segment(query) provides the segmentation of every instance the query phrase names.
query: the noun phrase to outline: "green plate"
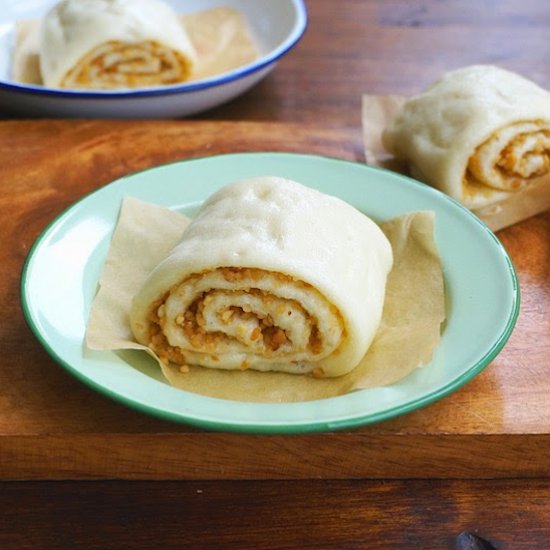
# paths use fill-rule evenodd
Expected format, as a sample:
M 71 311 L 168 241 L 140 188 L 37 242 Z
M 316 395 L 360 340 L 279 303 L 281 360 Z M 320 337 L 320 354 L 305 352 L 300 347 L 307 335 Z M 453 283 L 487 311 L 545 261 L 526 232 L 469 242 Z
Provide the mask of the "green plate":
M 48 353 L 71 373 L 99 392 L 140 410 L 170 420 L 184 422 L 209 429 L 261 433 L 301 433 L 355 427 L 391 418 L 429 404 L 459 388 L 482 370 L 500 351 L 513 329 L 519 311 L 519 290 L 513 266 L 507 254 L 493 233 L 465 208 L 437 190 L 391 172 L 333 158 L 281 153 L 242 153 L 217 156 L 165 165 L 124 177 L 81 199 L 52 222 L 37 240 L 29 255 L 22 277 L 22 303 L 27 322 Z M 153 361 L 140 352 L 99 352 L 87 350 L 84 344 L 86 322 L 123 197 L 129 195 L 192 215 L 205 198 L 223 185 L 236 180 L 261 175 L 275 175 L 290 178 L 346 200 L 379 222 L 409 211 L 430 209 L 436 212 L 436 240 L 441 255 L 447 294 L 447 318 L 440 343 L 430 364 L 392 386 L 356 391 L 340 397 L 290 404 L 266 404 L 232 401 L 206 397 L 173 388 L 164 379 Z

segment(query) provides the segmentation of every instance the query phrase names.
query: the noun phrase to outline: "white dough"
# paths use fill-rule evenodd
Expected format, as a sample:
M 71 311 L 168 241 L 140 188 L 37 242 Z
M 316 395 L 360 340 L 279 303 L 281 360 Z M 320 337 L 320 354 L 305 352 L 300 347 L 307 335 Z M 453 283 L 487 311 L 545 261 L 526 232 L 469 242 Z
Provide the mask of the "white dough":
M 109 41 L 117 41 L 135 44 L 146 41 L 155 41 L 180 53 L 192 63 L 195 58 L 195 53 L 192 45 L 176 14 L 169 5 L 159 0 L 63 0 L 48 12 L 43 22 L 40 43 L 40 67 L 44 85 L 57 88 L 66 74 L 88 53 L 95 48 Z
M 389 242 L 375 223 L 344 201 L 286 179 L 274 177 L 261 177 L 230 184 L 211 196 L 185 231 L 180 242 L 163 262 L 153 271 L 132 304 L 131 326 L 138 341 L 148 345 L 152 304 L 170 291 L 170 295 L 161 308 L 169 341 L 183 349 L 188 363 L 219 368 L 246 368 L 302 373 L 321 369 L 324 376 L 338 376 L 352 370 L 364 356 L 380 323 L 387 276 L 392 266 L 392 251 Z M 220 338 L 215 350 L 196 350 L 178 325 L 178 317 L 197 296 L 206 296 L 203 313 L 207 330 L 224 331 L 231 338 Z M 289 339 L 273 353 L 265 352 L 260 342 L 249 337 L 261 318 L 268 314 L 285 332 Z M 218 269 L 228 267 L 261 269 L 261 275 L 229 282 Z M 318 326 L 322 349 L 314 354 L 307 346 L 313 322 Z M 254 316 L 231 316 L 231 304 L 252 312 Z
M 513 192 L 523 187 L 532 178 L 545 173 L 544 164 L 550 169 L 550 93 L 520 75 L 494 66 L 476 65 L 449 72 L 423 92 L 407 101 L 400 111 L 384 131 L 383 140 L 386 148 L 397 157 L 406 161 L 416 177 L 436 187 L 472 208 L 478 208 L 506 198 Z M 470 162 L 476 171 L 467 170 Z

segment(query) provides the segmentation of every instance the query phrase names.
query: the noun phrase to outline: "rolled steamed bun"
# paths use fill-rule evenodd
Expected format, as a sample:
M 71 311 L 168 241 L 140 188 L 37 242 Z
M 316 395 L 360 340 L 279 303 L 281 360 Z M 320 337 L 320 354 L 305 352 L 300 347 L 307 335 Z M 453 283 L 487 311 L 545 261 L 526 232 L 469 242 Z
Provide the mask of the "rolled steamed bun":
M 550 173 L 550 93 L 522 76 L 494 66 L 476 65 L 449 72 L 423 92 L 407 101 L 382 134 L 386 148 L 409 165 L 413 175 L 450 195 L 470 208 L 480 208 L 505 199 L 529 185 L 538 178 Z
M 96 89 L 114 89 L 164 85 L 185 81 L 190 75 L 196 56 L 193 46 L 177 15 L 170 6 L 158 0 L 63 0 L 52 8 L 43 20 L 40 41 L 40 67 L 43 83 L 49 87 Z
M 230 184 L 211 196 L 182 235 L 181 241 L 153 271 L 132 302 L 131 325 L 137 341 L 152 348 L 162 361 L 179 365 L 196 365 L 209 368 L 250 369 L 332 377 L 347 373 L 357 365 L 369 348 L 381 320 L 387 275 L 393 265 L 391 246 L 379 227 L 366 216 L 345 202 L 289 180 L 273 177 L 260 177 Z

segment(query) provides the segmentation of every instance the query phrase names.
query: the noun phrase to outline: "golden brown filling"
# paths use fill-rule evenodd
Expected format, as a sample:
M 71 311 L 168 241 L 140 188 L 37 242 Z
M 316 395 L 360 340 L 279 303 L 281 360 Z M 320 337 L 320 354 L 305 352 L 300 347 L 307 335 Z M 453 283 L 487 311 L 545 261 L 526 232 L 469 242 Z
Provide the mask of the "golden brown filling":
M 280 298 L 258 288 L 248 288 L 244 294 L 259 299 L 266 309 L 271 307 L 271 313 L 264 311 L 254 311 L 248 306 L 229 305 L 216 312 L 222 326 L 237 322 L 237 326 L 252 327 L 246 335 L 250 342 L 260 345 L 259 349 L 250 351 L 269 358 L 284 346 L 293 345 L 292 338 L 289 332 L 278 325 L 272 316 L 291 316 L 297 312 L 304 317 L 311 328 L 306 344 L 307 351 L 315 355 L 323 352 L 323 339 L 318 327 L 316 318 L 305 310 L 297 301 L 286 298 L 282 307 Z M 220 330 L 210 330 L 205 319 L 205 309 L 219 290 L 213 289 L 201 293 L 194 298 L 187 308 L 175 317 L 175 324 L 180 327 L 190 346 L 188 352 L 200 352 L 208 354 L 215 361 L 220 360 L 216 354 L 220 343 L 230 343 L 234 337 Z M 185 349 L 170 344 L 164 331 L 167 321 L 165 313 L 165 303 L 171 292 L 181 292 L 181 283 L 168 292 L 153 305 L 149 318 L 150 324 L 150 346 L 163 362 L 186 365 Z M 251 268 L 224 268 L 214 269 L 229 283 L 256 282 L 269 275 L 271 281 L 275 280 L 278 285 L 288 283 L 314 293 L 319 293 L 311 285 L 280 273 Z M 186 283 L 196 283 L 205 274 L 197 274 L 188 278 Z M 338 319 L 339 323 L 344 326 L 339 313 L 331 306 Z M 248 368 L 248 360 L 241 364 L 242 369 Z M 230 297 L 233 290 L 221 291 Z
M 75 67 L 66 74 L 60 85 L 65 88 L 83 88 L 106 89 L 131 88 L 173 84 L 187 80 L 190 76 L 191 68 L 189 60 L 179 52 L 162 45 L 155 41 L 146 41 L 134 44 L 117 41 L 109 41 L 95 48 L 78 61 Z
M 550 172 L 550 127 L 542 121 L 529 122 L 514 124 L 499 130 L 477 148 L 470 158 L 464 180 L 465 191 L 467 196 L 488 196 L 497 191 L 515 192 L 522 188 L 532 180 Z
M 530 152 L 518 158 L 516 154 L 514 145 L 519 145 L 526 140 L 526 136 L 521 136 L 516 139 L 517 143 L 508 145 L 503 151 L 497 163 L 497 165 L 501 170 L 510 174 L 516 173 L 525 177 L 537 177 L 544 174 L 550 170 L 550 149 L 544 148 L 542 143 L 533 148 Z M 550 139 L 550 133 L 547 134 Z
M 186 365 L 185 357 L 181 349 L 176 347 L 170 346 L 162 330 L 160 323 L 160 319 L 158 315 L 158 309 L 164 300 L 163 298 L 155 303 L 149 315 L 150 329 L 150 341 L 149 346 L 157 355 L 162 362 L 166 364 L 171 363 L 178 365 Z

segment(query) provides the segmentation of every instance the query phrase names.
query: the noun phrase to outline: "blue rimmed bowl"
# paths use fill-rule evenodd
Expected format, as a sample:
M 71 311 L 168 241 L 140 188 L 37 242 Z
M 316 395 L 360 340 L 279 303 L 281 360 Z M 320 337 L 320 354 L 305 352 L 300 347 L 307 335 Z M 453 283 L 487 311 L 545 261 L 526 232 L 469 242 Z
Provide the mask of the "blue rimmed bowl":
M 11 79 L 11 64 L 17 21 L 41 18 L 58 0 L 3 0 L 0 12 L 0 111 L 14 115 L 33 116 L 86 117 L 111 118 L 169 118 L 193 115 L 222 104 L 245 92 L 268 74 L 276 64 L 299 40 L 305 31 L 307 23 L 307 11 L 303 0 L 165 0 L 179 13 L 189 13 L 220 6 L 234 7 L 245 16 L 260 50 L 260 57 L 254 62 L 231 71 L 203 80 L 174 85 L 133 90 L 115 91 L 89 91 L 56 89 L 43 86 L 17 83 Z

